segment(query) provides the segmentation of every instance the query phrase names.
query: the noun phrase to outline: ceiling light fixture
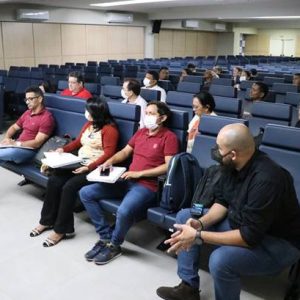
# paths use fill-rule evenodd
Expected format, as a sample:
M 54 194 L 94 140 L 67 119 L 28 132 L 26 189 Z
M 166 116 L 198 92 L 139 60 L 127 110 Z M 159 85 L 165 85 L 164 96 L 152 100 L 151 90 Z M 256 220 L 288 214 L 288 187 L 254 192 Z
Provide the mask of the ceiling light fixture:
M 261 17 L 251 17 L 251 19 L 300 19 L 300 16 L 263 16 Z
M 90 6 L 108 7 L 117 6 L 129 5 L 138 4 L 143 4 L 147 3 L 149 4 L 161 2 L 166 2 L 177 1 L 175 0 L 150 0 L 152 1 L 146 0 L 129 0 L 125 1 L 116 1 L 112 2 L 98 3 L 90 4 Z

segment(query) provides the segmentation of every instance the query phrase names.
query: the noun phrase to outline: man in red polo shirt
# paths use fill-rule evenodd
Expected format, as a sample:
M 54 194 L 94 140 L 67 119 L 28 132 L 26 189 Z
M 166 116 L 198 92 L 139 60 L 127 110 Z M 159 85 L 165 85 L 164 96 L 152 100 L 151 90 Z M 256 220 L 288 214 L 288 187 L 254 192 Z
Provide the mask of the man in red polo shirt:
M 162 102 L 153 101 L 147 104 L 145 117 L 144 120 L 145 128 L 138 130 L 125 147 L 102 165 L 102 170 L 124 161 L 132 155 L 132 162 L 128 171 L 121 176 L 123 180 L 118 181 L 114 184 L 100 183 L 92 184 L 82 188 L 80 191 L 80 197 L 100 237 L 100 239 L 92 249 L 85 254 L 86 259 L 100 265 L 105 264 L 122 254 L 120 245 L 121 245 L 130 227 L 138 220 L 145 218 L 148 207 L 156 206 L 157 177 L 167 172 L 168 164 L 170 160 L 178 151 L 178 141 L 176 135 L 164 126 L 167 119 L 170 115 L 170 111 L 166 104 Z M 101 199 L 112 199 L 119 198 L 123 199 L 117 213 L 115 228 L 112 230 L 109 224 L 105 219 L 103 210 L 101 206 Z
M 17 120 L 17 122 L 10 126 L 0 144 L 0 161 L 12 161 L 16 163 L 21 163 L 32 159 L 36 153 L 36 151 L 49 137 L 53 131 L 55 122 L 52 115 L 44 106 L 44 94 L 40 88 L 34 86 L 26 89 L 25 94 L 25 101 L 28 107 L 28 110 L 24 112 L 22 116 Z M 13 137 L 18 131 L 22 131 L 18 139 L 14 141 Z
M 91 93 L 86 89 L 84 88 L 84 84 L 83 77 L 80 72 L 74 71 L 73 71 L 69 73 L 68 78 L 68 84 L 69 88 L 66 89 L 61 92 L 61 95 L 65 96 L 69 96 L 74 97 L 81 98 L 86 100 L 92 97 Z

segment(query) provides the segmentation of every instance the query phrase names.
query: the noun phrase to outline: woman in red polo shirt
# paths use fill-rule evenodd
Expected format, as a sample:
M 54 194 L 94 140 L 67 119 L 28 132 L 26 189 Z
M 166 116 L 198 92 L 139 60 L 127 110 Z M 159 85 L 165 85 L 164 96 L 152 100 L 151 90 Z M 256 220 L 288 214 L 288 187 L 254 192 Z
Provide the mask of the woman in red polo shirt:
M 73 168 L 62 168 L 56 169 L 53 175 L 49 178 L 47 186 L 46 195 L 41 214 L 41 218 L 38 226 L 31 231 L 30 236 L 34 237 L 39 235 L 47 229 L 53 228 L 54 230 L 44 242 L 42 246 L 49 247 L 55 245 L 69 234 L 74 233 L 74 225 L 73 210 L 75 202 L 78 196 L 79 189 L 89 183 L 86 178 L 87 173 L 93 170 L 108 159 L 116 152 L 119 135 L 117 127 L 111 115 L 107 104 L 104 98 L 91 98 L 87 100 L 85 116 L 88 121 L 83 127 L 78 137 L 73 141 L 62 148 L 55 149 L 58 152 L 72 152 L 78 149 L 78 156 L 82 158 L 84 162 L 81 166 Z

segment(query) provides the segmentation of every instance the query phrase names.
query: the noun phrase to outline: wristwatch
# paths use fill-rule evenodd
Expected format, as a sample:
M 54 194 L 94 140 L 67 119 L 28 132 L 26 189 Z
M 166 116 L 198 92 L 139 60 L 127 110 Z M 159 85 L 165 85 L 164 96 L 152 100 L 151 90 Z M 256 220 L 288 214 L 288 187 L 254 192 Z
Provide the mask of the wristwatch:
M 201 229 L 196 231 L 195 242 L 196 245 L 202 245 L 204 241 L 203 240 L 201 236 Z
M 17 147 L 21 147 L 21 141 L 16 141 L 15 143 Z

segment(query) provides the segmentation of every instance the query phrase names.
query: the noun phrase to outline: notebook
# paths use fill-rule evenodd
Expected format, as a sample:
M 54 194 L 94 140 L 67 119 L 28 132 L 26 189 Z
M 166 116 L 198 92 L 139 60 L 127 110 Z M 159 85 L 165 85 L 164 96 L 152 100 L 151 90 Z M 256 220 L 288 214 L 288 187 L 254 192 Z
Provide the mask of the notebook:
M 44 164 L 52 168 L 57 168 L 65 166 L 74 164 L 79 163 L 83 160 L 82 159 L 70 153 L 47 152 L 46 152 L 44 152 L 44 154 L 45 158 L 41 160 L 43 164 Z
M 107 176 L 101 176 L 100 173 L 100 168 L 97 168 L 93 171 L 87 175 L 87 180 L 93 182 L 98 182 L 115 183 L 126 170 L 126 168 L 124 167 L 117 167 L 113 166 L 112 168 L 111 166 L 110 174 Z

